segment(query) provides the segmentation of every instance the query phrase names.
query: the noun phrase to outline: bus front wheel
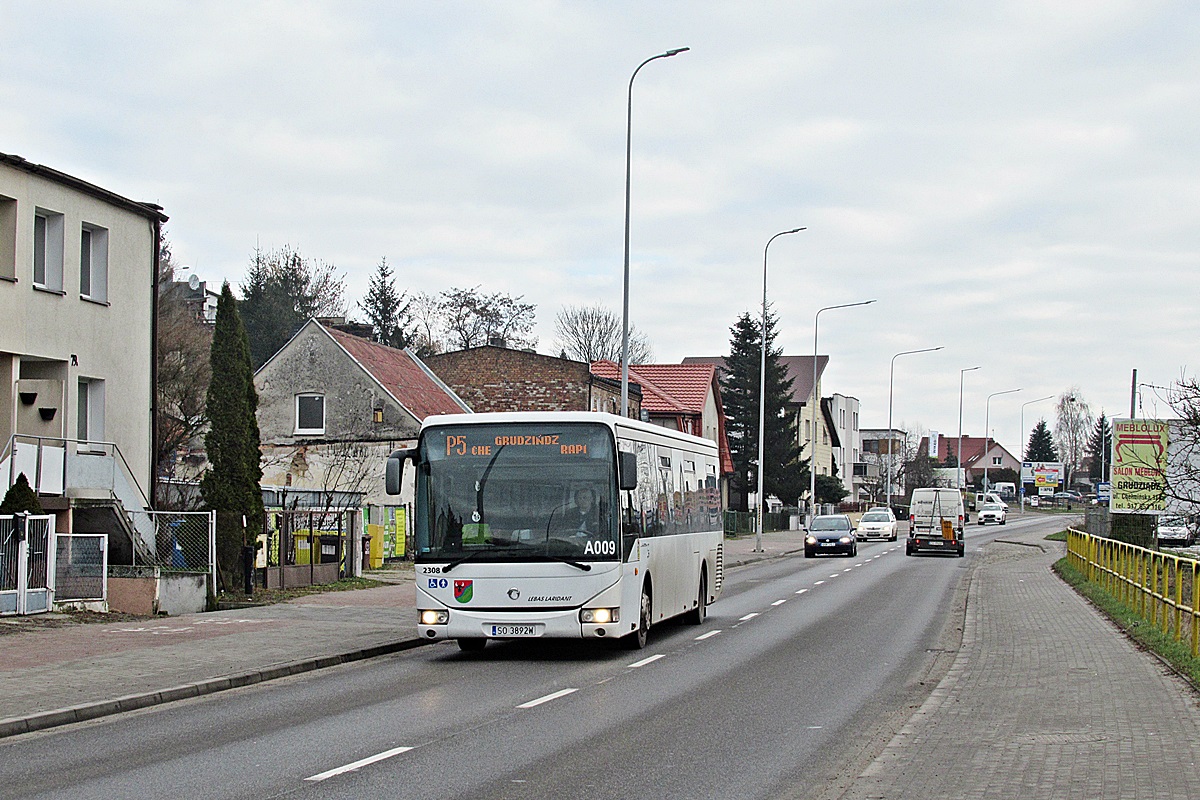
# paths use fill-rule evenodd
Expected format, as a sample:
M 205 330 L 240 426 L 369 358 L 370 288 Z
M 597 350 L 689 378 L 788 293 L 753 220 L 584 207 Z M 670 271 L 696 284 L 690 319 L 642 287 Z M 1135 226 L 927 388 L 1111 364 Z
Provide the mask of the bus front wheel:
M 626 637 L 627 646 L 631 649 L 643 649 L 646 645 L 648 637 L 648 632 L 652 622 L 652 597 L 649 585 L 644 585 L 642 590 L 639 614 L 638 629 Z
M 707 615 L 707 576 L 706 571 L 702 570 L 700 577 L 698 593 L 697 604 L 693 611 L 689 614 L 688 621 L 693 624 L 698 625 L 703 624 Z

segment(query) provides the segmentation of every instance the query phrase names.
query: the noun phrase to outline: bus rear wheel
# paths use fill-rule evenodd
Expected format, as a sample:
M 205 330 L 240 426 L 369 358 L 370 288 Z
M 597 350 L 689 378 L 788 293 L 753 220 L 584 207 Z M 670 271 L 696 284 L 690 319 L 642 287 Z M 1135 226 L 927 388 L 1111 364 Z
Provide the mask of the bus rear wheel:
M 642 591 L 640 606 L 638 628 L 626 637 L 626 644 L 631 649 L 645 649 L 648 637 L 648 633 L 652 620 L 652 598 L 649 586 L 644 584 Z
M 697 603 L 696 607 L 691 611 L 688 617 L 688 621 L 692 624 L 699 625 L 703 624 L 707 615 L 707 573 L 702 569 L 699 584 Z

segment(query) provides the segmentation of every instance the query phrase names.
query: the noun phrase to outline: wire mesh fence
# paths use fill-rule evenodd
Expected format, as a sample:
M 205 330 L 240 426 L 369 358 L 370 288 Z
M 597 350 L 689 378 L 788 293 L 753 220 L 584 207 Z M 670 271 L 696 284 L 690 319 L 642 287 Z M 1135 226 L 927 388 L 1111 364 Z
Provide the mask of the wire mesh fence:
M 215 512 L 149 511 L 134 511 L 133 516 L 149 522 L 153 531 L 154 543 L 152 563 L 138 565 L 145 566 L 155 566 L 165 570 L 209 573 L 215 575 L 216 564 L 215 541 Z
M 56 538 L 56 575 L 55 602 L 101 601 L 107 599 L 107 561 L 108 535 L 83 533 L 65 534 L 59 533 Z

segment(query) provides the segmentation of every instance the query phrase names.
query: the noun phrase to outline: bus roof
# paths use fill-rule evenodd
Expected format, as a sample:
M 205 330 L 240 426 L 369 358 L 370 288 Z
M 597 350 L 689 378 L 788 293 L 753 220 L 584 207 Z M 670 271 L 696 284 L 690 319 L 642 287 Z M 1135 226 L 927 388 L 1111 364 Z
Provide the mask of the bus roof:
M 453 425 L 554 423 L 583 423 L 602 424 L 615 432 L 617 428 L 668 438 L 693 446 L 717 448 L 717 444 L 711 440 L 650 423 L 603 412 L 565 411 L 530 411 L 526 412 L 496 412 L 436 415 L 426 417 L 422 424 L 421 433 L 431 428 Z

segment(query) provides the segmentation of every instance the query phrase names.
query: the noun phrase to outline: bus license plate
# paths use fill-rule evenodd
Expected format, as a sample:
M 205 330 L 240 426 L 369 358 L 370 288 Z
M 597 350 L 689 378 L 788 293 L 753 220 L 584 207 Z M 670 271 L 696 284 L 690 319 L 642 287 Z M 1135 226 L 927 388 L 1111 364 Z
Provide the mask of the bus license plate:
M 532 637 L 538 635 L 535 625 L 495 624 L 490 626 L 489 635 L 493 637 L 503 637 L 507 638 L 526 637 Z

